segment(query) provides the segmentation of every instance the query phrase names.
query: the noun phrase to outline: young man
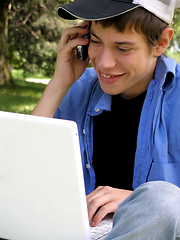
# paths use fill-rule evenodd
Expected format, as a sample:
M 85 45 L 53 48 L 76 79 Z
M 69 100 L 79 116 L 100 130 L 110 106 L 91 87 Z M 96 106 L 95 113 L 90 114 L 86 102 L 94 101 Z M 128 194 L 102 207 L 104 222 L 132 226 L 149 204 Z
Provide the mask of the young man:
M 174 9 L 180 6 L 180 2 L 175 0 L 157 0 L 147 1 L 139 0 L 135 1 L 129 0 L 124 1 L 118 0 L 78 0 L 58 8 L 59 16 L 68 19 L 80 19 L 87 20 L 80 25 L 66 29 L 63 34 L 57 50 L 57 60 L 55 72 L 41 99 L 32 114 L 51 117 L 74 120 L 78 126 L 82 160 L 87 197 L 89 220 L 93 227 L 97 225 L 105 215 L 111 212 L 116 212 L 114 219 L 114 227 L 107 239 L 180 239 L 180 192 L 179 188 L 180 184 L 180 123 L 179 119 L 180 99 L 180 65 L 164 55 L 173 35 L 173 29 L 168 26 L 172 21 Z M 89 58 L 84 61 L 77 58 L 76 46 L 89 44 L 88 52 Z M 94 68 L 86 69 L 90 59 Z M 82 36 L 90 32 L 90 41 Z M 156 223 L 161 216 L 161 224 Z

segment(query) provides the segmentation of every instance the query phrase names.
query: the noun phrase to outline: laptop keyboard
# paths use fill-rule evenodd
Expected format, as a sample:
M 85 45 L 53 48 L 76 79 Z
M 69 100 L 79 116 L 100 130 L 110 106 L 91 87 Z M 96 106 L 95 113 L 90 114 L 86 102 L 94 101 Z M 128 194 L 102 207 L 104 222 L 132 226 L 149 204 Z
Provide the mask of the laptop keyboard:
M 107 217 L 103 219 L 100 224 L 96 227 L 90 227 L 90 239 L 93 240 L 100 240 L 104 239 L 104 237 L 111 231 L 113 224 L 113 222 L 112 217 Z

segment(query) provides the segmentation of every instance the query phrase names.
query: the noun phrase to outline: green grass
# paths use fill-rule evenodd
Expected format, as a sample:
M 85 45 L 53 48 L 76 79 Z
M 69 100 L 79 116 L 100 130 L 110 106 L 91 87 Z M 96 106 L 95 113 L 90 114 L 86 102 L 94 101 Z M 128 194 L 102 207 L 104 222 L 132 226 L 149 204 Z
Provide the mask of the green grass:
M 44 90 L 46 86 L 43 84 L 26 82 L 23 77 L 23 73 L 20 71 L 15 72 L 17 73 L 13 73 L 14 80 L 14 84 L 11 86 L 0 87 L 0 111 L 14 112 L 19 113 L 26 114 L 30 114 L 31 112 L 34 108 L 41 97 Z

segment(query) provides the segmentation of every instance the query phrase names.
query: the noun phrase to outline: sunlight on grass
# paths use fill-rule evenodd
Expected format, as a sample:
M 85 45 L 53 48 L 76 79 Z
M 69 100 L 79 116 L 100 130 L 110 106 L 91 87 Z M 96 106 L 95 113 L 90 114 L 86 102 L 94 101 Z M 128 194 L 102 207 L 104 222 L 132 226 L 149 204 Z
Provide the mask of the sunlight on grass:
M 30 114 L 31 112 L 34 108 L 41 97 L 44 90 L 46 86 L 44 84 L 34 83 L 25 82 L 22 78 L 23 77 L 21 73 L 16 73 L 15 77 L 20 79 L 22 80 L 14 80 L 14 85 L 10 86 L 2 87 L 0 87 L 0 111 L 16 112 L 17 113 Z

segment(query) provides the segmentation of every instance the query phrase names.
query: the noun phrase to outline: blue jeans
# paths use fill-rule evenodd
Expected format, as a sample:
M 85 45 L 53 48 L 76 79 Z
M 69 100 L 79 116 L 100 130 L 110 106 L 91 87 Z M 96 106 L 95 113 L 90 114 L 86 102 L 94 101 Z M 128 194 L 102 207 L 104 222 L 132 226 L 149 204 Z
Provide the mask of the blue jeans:
M 143 184 L 136 189 L 131 195 L 120 204 L 114 216 L 113 222 L 114 226 L 111 232 L 107 236 L 104 240 L 180 240 L 180 188 L 172 184 L 166 182 L 157 181 L 153 182 L 150 182 Z

